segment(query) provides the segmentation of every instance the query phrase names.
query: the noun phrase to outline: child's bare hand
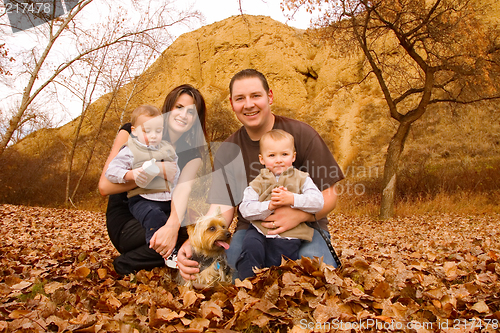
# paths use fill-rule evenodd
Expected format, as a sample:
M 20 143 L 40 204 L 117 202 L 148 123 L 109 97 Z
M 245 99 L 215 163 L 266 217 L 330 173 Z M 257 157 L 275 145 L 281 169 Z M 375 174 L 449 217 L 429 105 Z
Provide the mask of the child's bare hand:
M 288 191 L 285 187 L 281 186 L 272 190 L 271 197 L 271 204 L 277 207 L 288 206 L 292 206 L 294 203 L 294 197 L 293 193 Z
M 174 179 L 177 171 L 177 164 L 174 162 L 157 162 L 157 165 L 160 169 L 160 173 L 159 175 L 165 179 L 169 180 L 167 181 L 173 182 Z
M 146 184 L 148 179 L 146 172 L 144 171 L 142 167 L 138 167 L 140 168 L 133 169 L 127 172 L 125 176 L 125 180 L 130 180 L 135 181 L 136 184 L 140 187 L 144 187 L 144 184 Z
M 273 211 L 280 207 L 281 206 L 279 206 L 274 203 L 272 202 L 274 201 L 270 201 L 268 208 L 269 210 Z

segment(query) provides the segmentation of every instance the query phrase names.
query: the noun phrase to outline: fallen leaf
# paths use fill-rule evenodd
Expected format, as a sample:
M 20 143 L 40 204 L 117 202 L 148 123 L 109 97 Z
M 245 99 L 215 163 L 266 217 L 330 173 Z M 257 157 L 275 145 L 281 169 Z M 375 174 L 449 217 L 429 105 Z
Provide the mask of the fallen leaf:
M 58 289 L 63 287 L 63 284 L 59 282 L 55 281 L 44 285 L 44 290 L 46 294 L 51 294 L 55 292 Z
M 81 278 L 85 278 L 86 277 L 90 274 L 91 270 L 88 267 L 82 266 L 75 269 L 74 273 L 77 277 Z
M 107 269 L 103 268 L 101 268 L 97 270 L 98 275 L 101 280 L 102 278 L 102 280 L 106 278 L 108 273 Z
M 23 318 L 33 312 L 29 310 L 15 310 L 11 312 L 8 317 L 12 319 L 16 319 Z
M 23 281 L 11 286 L 12 289 L 17 290 L 22 290 L 32 285 L 34 283 L 27 281 Z
M 471 309 L 476 311 L 480 313 L 489 313 L 489 311 L 490 311 L 488 306 L 484 301 L 480 301 L 476 303 L 471 307 Z

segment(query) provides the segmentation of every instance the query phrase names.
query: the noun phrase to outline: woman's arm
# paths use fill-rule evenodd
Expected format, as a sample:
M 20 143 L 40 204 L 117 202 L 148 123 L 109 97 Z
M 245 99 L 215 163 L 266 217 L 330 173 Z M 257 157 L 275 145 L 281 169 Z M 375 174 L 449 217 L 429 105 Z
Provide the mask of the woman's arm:
M 201 164 L 201 158 L 195 158 L 187 163 L 181 172 L 177 185 L 174 189 L 172 196 L 171 211 L 170 215 L 165 225 L 156 231 L 150 242 L 150 247 L 152 248 L 166 258 L 168 257 L 173 250 L 177 239 L 178 231 L 184 218 L 190 193 L 196 178 L 196 174 Z
M 188 200 L 194 183 L 196 179 L 196 175 L 198 171 L 202 164 L 202 158 L 196 158 L 189 161 L 182 170 L 178 181 L 176 186 L 175 186 L 172 198 L 172 202 L 175 207 L 172 211 L 170 218 L 175 219 L 179 221 L 183 221 L 184 217 L 187 207 Z
M 98 187 L 100 194 L 104 196 L 106 195 L 120 193 L 133 189 L 138 186 L 134 182 L 130 182 L 122 184 L 116 184 L 109 181 L 105 176 L 105 174 L 109 164 L 118 153 L 123 145 L 126 143 L 129 137 L 129 133 L 125 130 L 120 130 L 117 135 L 114 142 L 107 160 L 103 168 L 100 178 Z

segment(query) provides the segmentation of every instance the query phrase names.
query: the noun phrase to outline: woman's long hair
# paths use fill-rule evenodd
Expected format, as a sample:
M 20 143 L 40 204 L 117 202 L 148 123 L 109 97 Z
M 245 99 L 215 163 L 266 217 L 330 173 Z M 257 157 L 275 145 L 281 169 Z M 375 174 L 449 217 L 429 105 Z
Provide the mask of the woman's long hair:
M 162 113 L 166 114 L 174 109 L 177 99 L 183 94 L 187 94 L 193 98 L 197 113 L 197 117 L 191 129 L 187 132 L 183 134 L 179 140 L 182 140 L 188 144 L 190 148 L 200 148 L 201 151 L 206 144 L 205 137 L 206 139 L 206 125 L 205 121 L 206 117 L 206 106 L 205 101 L 201 93 L 194 87 L 188 84 L 183 84 L 173 89 L 166 97 L 162 109 Z

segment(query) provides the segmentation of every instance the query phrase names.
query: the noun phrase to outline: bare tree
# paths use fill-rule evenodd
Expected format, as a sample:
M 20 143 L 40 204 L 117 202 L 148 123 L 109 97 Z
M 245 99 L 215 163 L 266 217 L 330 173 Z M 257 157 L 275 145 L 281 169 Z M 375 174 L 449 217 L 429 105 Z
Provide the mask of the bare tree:
M 384 169 L 380 218 L 385 219 L 393 216 L 399 160 L 412 124 L 423 116 L 431 105 L 439 103 L 471 103 L 500 97 L 496 83 L 498 72 L 498 47 L 490 37 L 498 36 L 498 31 L 492 33 L 480 16 L 477 2 L 469 0 L 341 0 L 333 2 L 310 0 L 283 0 L 282 7 L 292 10 L 304 5 L 309 12 L 318 11 L 322 12 L 319 24 L 324 30 L 325 36 L 346 48 L 351 47 L 362 51 L 366 61 L 367 74 L 365 78 L 375 76 L 386 102 L 390 117 L 398 123 L 397 129 L 389 144 Z
M 18 127 L 11 139 L 11 143 L 15 143 L 28 134 L 43 128 L 51 128 L 54 122 L 52 116 L 42 104 L 40 100 L 40 103 L 33 103 L 23 115 L 19 122 Z M 5 133 L 10 119 L 17 113 L 17 104 L 13 103 L 5 103 L 0 110 L 0 141 L 3 137 L 3 133 Z
M 62 80 L 58 80 L 59 83 L 70 90 L 80 98 L 82 102 L 81 109 L 82 111 L 77 124 L 68 160 L 65 199 L 66 204 L 73 204 L 74 198 L 91 162 L 102 128 L 107 113 L 117 101 L 116 100 L 122 87 L 127 84 L 125 103 L 120 102 L 122 119 L 130 100 L 144 89 L 147 85 L 147 80 L 153 73 L 145 71 L 153 61 L 172 40 L 172 38 L 167 29 L 149 29 L 149 27 L 165 27 L 169 23 L 165 22 L 165 11 L 172 15 L 174 10 L 163 5 L 160 9 L 155 12 L 149 7 L 140 9 L 140 12 L 149 13 L 136 23 L 135 31 L 141 31 L 147 28 L 147 33 L 136 34 L 128 37 L 128 41 L 96 50 L 80 60 L 80 64 L 84 65 L 84 72 L 80 69 L 78 73 L 82 79 L 79 87 L 75 86 L 74 77 L 78 70 L 72 69 L 70 75 L 61 75 Z M 86 152 L 85 162 L 80 159 L 81 168 L 79 178 L 70 194 L 71 179 L 73 175 L 73 161 L 77 149 L 84 149 L 78 143 L 82 126 L 85 120 L 94 127 L 93 139 L 85 140 Z M 98 96 L 104 92 L 108 92 L 108 101 L 103 110 L 99 110 L 99 118 L 90 120 L 86 119 L 88 108 L 96 95 Z M 110 31 L 119 26 L 122 19 L 123 13 L 118 12 L 114 20 L 110 19 L 105 23 L 106 28 L 99 27 L 95 30 Z M 175 23 L 185 23 L 193 18 L 197 18 L 198 13 L 189 11 L 183 13 L 179 12 L 175 19 Z M 85 34 L 81 43 L 92 43 L 99 31 L 92 34 Z M 141 6 L 149 6 L 144 1 Z
M 184 12 L 174 11 L 165 3 L 153 12 L 149 12 L 149 8 L 144 8 L 143 14 L 148 16 L 141 18 L 140 24 L 132 25 L 127 25 L 127 8 L 121 8 L 119 3 L 112 3 L 111 7 L 118 7 L 122 10 L 111 20 L 107 26 L 100 26 L 102 30 L 82 28 L 80 18 L 85 10 L 94 0 L 83 0 L 62 17 L 49 22 L 37 30 L 40 35 L 40 47 L 33 49 L 26 65 L 29 78 L 23 91 L 20 105 L 10 120 L 0 143 L 0 157 L 11 140 L 15 132 L 19 127 L 25 113 L 33 102 L 49 85 L 53 85 L 63 72 L 82 63 L 82 61 L 96 51 L 125 44 L 144 43 L 145 39 L 135 41 L 135 36 L 149 36 L 156 32 L 170 27 L 174 25 L 199 16 L 197 12 Z M 78 53 L 61 61 L 52 69 L 49 57 L 54 53 L 55 45 L 62 42 L 69 43 Z M 146 6 L 139 1 L 132 0 L 136 6 Z M 120 52 L 115 48 L 115 52 Z

